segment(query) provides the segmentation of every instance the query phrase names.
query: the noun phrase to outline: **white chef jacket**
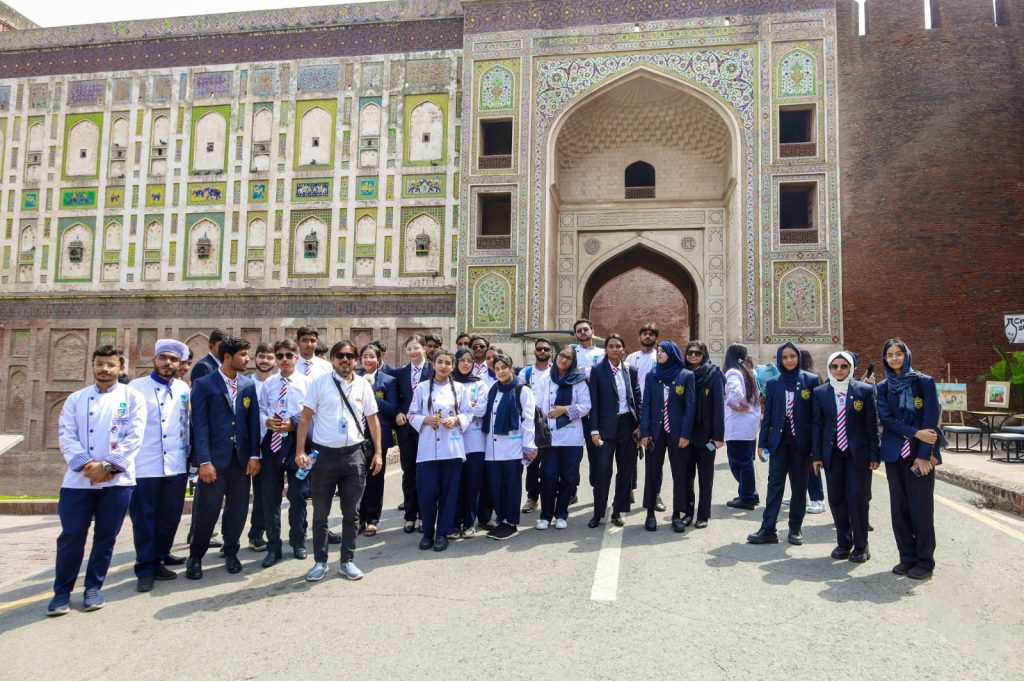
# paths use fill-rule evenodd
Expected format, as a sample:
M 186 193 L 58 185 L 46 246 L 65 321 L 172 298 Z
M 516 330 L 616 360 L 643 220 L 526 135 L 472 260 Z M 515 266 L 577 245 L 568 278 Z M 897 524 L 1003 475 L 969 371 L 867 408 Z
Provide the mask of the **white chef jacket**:
M 147 415 L 144 434 L 135 465 L 135 478 L 151 478 L 186 474 L 189 446 L 190 410 L 190 388 L 183 380 L 173 379 L 168 387 L 149 376 L 136 379 L 129 383 L 130 387 L 138 391 L 145 402 Z
M 491 461 L 518 460 L 522 461 L 526 450 L 536 451 L 534 436 L 534 411 L 536 402 L 533 393 L 529 388 L 524 386 L 521 390 L 520 407 L 522 416 L 520 429 L 511 431 L 506 435 L 498 435 L 493 432 L 493 423 L 500 403 L 504 394 L 498 389 L 492 407 L 491 432 L 484 435 L 485 441 L 485 460 Z M 477 404 L 474 410 L 474 415 L 482 417 L 486 412 L 488 399 L 486 394 Z M 507 394 L 514 397 L 514 389 Z
M 432 381 L 420 382 L 415 390 L 408 414 L 411 425 L 419 433 L 416 463 L 448 459 L 466 459 L 466 451 L 463 433 L 469 425 L 472 418 L 471 405 L 468 394 L 463 385 L 449 380 L 442 385 L 433 381 L 433 390 L 428 411 L 428 394 Z M 424 424 L 425 418 L 440 411 L 442 418 L 456 416 L 459 422 L 457 428 L 449 429 L 441 426 L 436 429 Z M 458 400 L 458 409 L 454 408 Z
M 461 384 L 465 390 L 469 404 L 467 411 L 472 417 L 469 425 L 463 434 L 466 453 L 481 453 L 485 451 L 485 439 L 482 430 L 482 417 L 476 415 L 476 408 L 479 403 L 486 400 L 491 383 L 486 380 L 480 380 Z
M 101 393 L 95 384 L 72 393 L 65 401 L 59 419 L 59 442 L 61 451 L 68 465 L 61 487 L 79 489 L 93 489 L 112 486 L 135 486 L 135 463 L 143 438 L 147 416 L 145 401 L 138 391 L 127 385 L 116 383 L 107 392 Z M 82 472 L 83 466 L 91 460 L 99 462 L 107 461 L 124 472 L 114 475 L 111 481 L 94 485 Z
M 552 446 L 564 446 L 569 447 L 584 446 L 585 442 L 581 419 L 589 413 L 592 407 L 588 385 L 584 380 L 573 385 L 572 403 L 567 405 L 570 422 L 562 428 L 556 428 L 556 419 L 548 418 L 548 424 L 552 432 Z M 542 412 L 546 414 L 554 407 L 559 386 L 551 380 L 550 375 L 546 373 L 536 392 L 536 401 Z
M 593 368 L 605 358 L 605 350 L 593 344 L 589 349 L 575 343 L 574 347 L 577 354 L 577 365 L 583 372 L 588 381 Z

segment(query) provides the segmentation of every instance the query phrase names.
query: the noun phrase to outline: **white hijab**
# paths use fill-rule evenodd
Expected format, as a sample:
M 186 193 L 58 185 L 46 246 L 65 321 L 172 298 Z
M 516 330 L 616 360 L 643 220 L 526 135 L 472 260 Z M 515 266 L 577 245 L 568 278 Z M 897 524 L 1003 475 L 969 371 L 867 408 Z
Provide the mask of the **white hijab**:
M 835 359 L 840 358 L 847 360 L 851 367 L 846 379 L 842 381 L 837 380 L 832 374 L 831 369 L 828 369 L 828 380 L 834 391 L 837 395 L 840 393 L 848 393 L 849 385 L 855 366 L 855 361 L 852 354 L 846 351 L 839 351 L 830 355 L 826 366 L 831 365 Z

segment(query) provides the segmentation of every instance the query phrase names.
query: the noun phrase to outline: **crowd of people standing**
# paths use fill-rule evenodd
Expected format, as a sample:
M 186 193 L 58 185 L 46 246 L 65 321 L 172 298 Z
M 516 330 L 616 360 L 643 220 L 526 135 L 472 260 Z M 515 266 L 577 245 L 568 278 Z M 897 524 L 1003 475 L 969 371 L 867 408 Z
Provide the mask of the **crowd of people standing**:
M 639 467 L 643 467 L 644 529 L 658 531 L 666 458 L 671 476 L 669 526 L 678 533 L 709 526 L 716 454 L 723 446 L 738 492 L 726 505 L 741 512 L 760 506 L 754 458 L 768 461 L 767 495 L 760 528 L 746 539 L 751 544 L 774 543 L 787 480 L 790 488 L 787 541 L 800 546 L 805 513 L 823 511 L 822 469 L 837 533 L 832 558 L 867 562 L 872 471 L 885 464 L 894 534 L 900 557 L 893 573 L 926 580 L 934 570 L 933 467 L 940 462 L 939 408 L 933 379 L 912 369 L 910 348 L 898 338 L 887 341 L 881 354 L 885 377 L 878 385 L 854 378 L 858 355 L 844 350 L 831 354 L 824 379 L 808 367 L 809 355 L 790 342 L 779 346 L 772 378 L 760 383 L 745 345 L 729 346 L 721 369 L 712 362 L 704 342 L 660 340 L 656 323 L 639 329 L 640 349 L 626 356 L 624 337 L 612 332 L 598 348 L 591 321 L 581 318 L 573 326 L 574 342 L 559 347 L 543 337 L 534 342 L 534 362 L 521 368 L 483 337 L 460 334 L 452 351 L 436 335 L 412 335 L 402 344 L 409 363 L 399 368 L 386 363 L 386 346 L 374 340 L 360 348 L 343 339 L 327 350 L 314 327 L 254 349 L 254 374 L 248 376 L 251 343 L 218 330 L 210 334 L 210 352 L 186 373 L 190 350 L 174 338 L 156 341 L 151 375 L 125 382 L 123 353 L 113 345 L 97 348 L 92 356 L 93 383 L 68 397 L 60 417 L 60 446 L 68 466 L 61 489 L 54 593 L 47 615 L 68 613 L 90 526 L 95 532 L 85 576 L 84 609 L 103 607 L 101 590 L 123 519 L 131 514 L 139 592 L 179 576 L 170 567 L 184 564 L 187 579 L 203 579 L 203 558 L 211 546 L 220 549 L 228 573 L 238 573 L 241 535 L 249 515 L 249 548 L 266 552 L 263 568 L 283 560 L 282 499 L 288 498 L 288 542 L 295 560 L 307 559 L 306 537 L 311 523 L 314 562 L 305 579 L 318 582 L 328 574 L 328 546 L 340 543 L 339 573 L 351 581 L 364 577 L 354 561 L 357 536 L 377 534 L 383 511 L 385 451 L 398 444 L 404 533 L 420 534 L 419 549 L 438 551 L 480 532 L 499 542 L 518 536 L 523 515 L 538 512 L 535 530 L 567 529 L 585 453 L 594 501 L 587 527 L 599 528 L 610 508 L 610 522 L 621 528 L 637 497 Z M 171 553 L 190 479 L 194 492 L 188 558 Z M 341 534 L 328 531 L 333 499 L 341 501 Z M 214 535 L 220 517 L 222 541 Z

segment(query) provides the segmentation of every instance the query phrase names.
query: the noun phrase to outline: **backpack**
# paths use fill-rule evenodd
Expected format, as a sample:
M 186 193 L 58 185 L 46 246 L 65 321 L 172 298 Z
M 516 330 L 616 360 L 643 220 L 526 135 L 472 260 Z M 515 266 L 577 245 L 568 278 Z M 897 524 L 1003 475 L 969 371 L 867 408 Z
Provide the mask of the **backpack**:
M 546 416 L 539 407 L 535 406 L 533 418 L 534 422 L 534 432 L 535 446 L 538 450 L 552 446 L 552 434 Z M 514 389 L 517 410 L 522 420 L 521 394 L 524 386 L 517 383 Z M 496 383 L 492 387 L 496 396 L 497 391 Z

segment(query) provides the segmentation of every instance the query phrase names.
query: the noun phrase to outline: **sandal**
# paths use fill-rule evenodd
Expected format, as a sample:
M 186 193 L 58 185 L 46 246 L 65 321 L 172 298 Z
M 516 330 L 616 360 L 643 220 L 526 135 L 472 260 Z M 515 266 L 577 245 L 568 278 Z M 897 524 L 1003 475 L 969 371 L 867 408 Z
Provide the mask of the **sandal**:
M 377 531 L 377 526 L 371 523 L 366 525 L 364 532 L 364 537 L 372 537 L 376 535 Z

